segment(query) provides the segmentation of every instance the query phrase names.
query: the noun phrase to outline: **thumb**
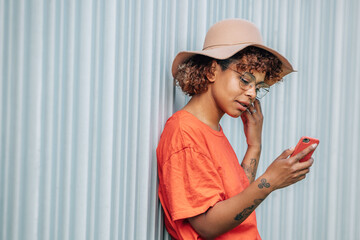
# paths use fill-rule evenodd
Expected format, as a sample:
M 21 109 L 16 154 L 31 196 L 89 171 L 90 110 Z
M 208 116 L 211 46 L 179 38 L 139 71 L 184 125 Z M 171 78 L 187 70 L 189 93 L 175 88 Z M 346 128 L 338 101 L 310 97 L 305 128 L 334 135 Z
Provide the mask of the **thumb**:
M 294 151 L 294 147 L 291 147 L 291 148 L 284 150 L 278 158 L 286 158 L 291 155 Z
M 245 111 L 245 112 L 241 114 L 241 118 L 244 124 L 246 124 L 247 120 L 247 115 L 246 117 L 247 112 L 246 114 L 247 111 Z

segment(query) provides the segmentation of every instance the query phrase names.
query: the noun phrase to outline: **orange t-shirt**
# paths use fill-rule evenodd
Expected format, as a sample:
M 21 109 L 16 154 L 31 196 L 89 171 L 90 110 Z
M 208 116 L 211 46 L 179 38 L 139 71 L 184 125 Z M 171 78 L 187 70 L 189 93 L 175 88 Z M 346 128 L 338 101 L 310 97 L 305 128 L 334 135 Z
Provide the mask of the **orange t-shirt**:
M 166 228 L 170 234 L 175 239 L 183 239 L 188 240 L 201 238 L 186 219 L 204 213 L 218 202 L 225 200 L 236 195 L 244 190 L 250 184 L 228 140 L 222 130 L 218 131 L 214 130 L 191 114 L 184 110 L 180 110 L 168 119 L 160 139 L 157 150 L 158 169 L 159 179 L 159 197 L 165 213 L 165 222 Z M 218 239 L 261 239 L 257 229 L 256 216 L 254 211 L 245 221 L 235 228 L 217 238 Z

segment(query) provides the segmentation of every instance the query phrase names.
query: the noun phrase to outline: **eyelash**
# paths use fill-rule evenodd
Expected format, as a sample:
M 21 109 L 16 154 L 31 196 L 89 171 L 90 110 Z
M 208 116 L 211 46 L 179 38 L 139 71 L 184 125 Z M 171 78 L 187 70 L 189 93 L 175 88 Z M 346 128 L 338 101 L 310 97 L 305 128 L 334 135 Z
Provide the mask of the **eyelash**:
M 247 82 L 243 77 L 240 77 L 240 80 L 246 84 L 249 84 L 248 80 Z M 256 91 L 260 91 L 261 88 L 264 88 L 260 85 L 258 86 L 256 86 Z
M 247 82 L 241 75 L 240 80 L 246 84 L 249 84 L 248 80 Z

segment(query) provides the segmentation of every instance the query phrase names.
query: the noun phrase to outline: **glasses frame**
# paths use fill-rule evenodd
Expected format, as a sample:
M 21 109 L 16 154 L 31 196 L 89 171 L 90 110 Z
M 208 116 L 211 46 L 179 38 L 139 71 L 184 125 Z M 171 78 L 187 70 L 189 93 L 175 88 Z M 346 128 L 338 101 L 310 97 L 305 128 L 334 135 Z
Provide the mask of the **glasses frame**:
M 253 83 L 255 83 L 256 99 L 260 100 L 262 98 L 270 91 L 270 86 L 264 82 L 261 82 L 261 87 L 258 88 L 257 85 L 255 76 L 249 72 L 244 72 L 242 73 L 229 67 L 228 69 L 239 74 L 241 78 L 244 78 L 245 75 L 247 75 L 251 77 Z M 242 89 L 247 90 L 253 87 L 251 85 L 251 83 L 249 88 L 244 88 L 243 84 L 242 86 L 242 82 L 240 79 L 240 84 L 239 84 Z

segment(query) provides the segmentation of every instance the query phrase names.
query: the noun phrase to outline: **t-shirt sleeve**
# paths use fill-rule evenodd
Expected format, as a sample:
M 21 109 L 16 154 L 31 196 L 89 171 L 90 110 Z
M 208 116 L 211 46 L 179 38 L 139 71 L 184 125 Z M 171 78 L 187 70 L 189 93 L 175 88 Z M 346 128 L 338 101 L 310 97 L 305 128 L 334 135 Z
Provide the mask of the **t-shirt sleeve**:
M 225 194 L 223 184 L 219 174 L 213 162 L 210 158 L 190 147 L 187 147 L 171 155 L 171 156 L 164 164 L 162 168 L 162 185 L 163 196 L 167 198 L 168 208 L 173 221 L 187 218 L 195 216 L 205 212 L 218 202 L 224 200 Z

